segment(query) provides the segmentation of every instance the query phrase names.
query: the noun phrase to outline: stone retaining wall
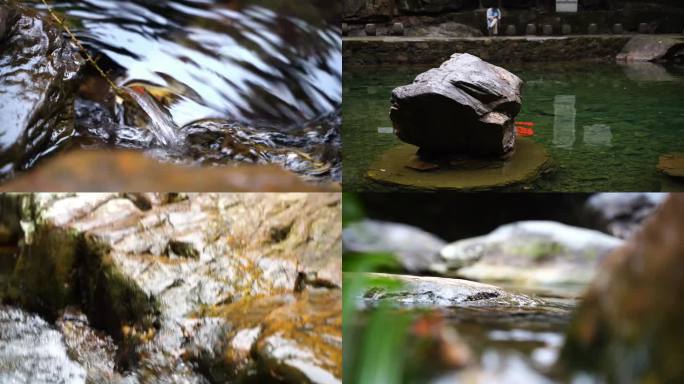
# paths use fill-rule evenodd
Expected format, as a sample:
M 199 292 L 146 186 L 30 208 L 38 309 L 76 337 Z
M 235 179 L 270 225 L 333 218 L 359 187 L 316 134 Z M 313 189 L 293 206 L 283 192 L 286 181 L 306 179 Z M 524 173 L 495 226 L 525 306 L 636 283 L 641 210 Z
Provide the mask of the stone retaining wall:
M 557 37 L 473 38 L 404 38 L 386 37 L 364 38 L 345 38 L 343 42 L 343 59 L 345 67 L 376 65 L 421 65 L 436 66 L 445 61 L 454 53 L 469 53 L 496 64 L 515 62 L 592 61 L 614 61 L 616 56 L 622 49 L 631 36 L 573 36 L 571 37 Z

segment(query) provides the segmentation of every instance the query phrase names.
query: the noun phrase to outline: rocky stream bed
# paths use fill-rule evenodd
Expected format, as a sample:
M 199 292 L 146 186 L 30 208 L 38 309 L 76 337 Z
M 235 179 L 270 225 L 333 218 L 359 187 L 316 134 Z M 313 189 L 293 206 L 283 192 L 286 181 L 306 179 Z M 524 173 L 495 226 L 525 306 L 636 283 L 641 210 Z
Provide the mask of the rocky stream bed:
M 249 383 L 253 382 L 342 383 L 341 272 L 341 215 L 339 194 L 0 194 L 0 299 L 0 382 L 123 383 Z

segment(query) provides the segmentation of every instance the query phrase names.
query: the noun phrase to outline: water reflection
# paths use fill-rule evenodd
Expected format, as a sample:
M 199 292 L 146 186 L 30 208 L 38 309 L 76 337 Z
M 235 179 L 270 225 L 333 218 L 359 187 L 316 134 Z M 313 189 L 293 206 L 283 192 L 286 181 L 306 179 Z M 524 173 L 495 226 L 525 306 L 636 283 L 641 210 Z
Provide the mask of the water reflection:
M 332 112 L 341 102 L 341 43 L 339 27 L 328 25 L 316 11 L 323 12 L 308 2 L 298 2 L 297 6 L 288 6 L 286 1 L 272 1 L 263 6 L 256 1 L 180 0 L 153 2 L 141 0 L 114 1 L 108 0 L 55 1 L 55 9 L 66 14 L 78 36 L 89 47 L 110 59 L 124 70 L 117 80 L 120 84 L 135 80 L 173 89 L 180 85 L 189 92 L 181 93 L 169 109 L 175 122 L 180 126 L 201 118 L 221 117 L 244 121 L 261 121 L 277 125 L 296 125 Z
M 554 114 L 553 137 L 552 144 L 557 147 L 562 148 L 572 148 L 575 141 L 575 127 L 576 109 L 575 107 L 576 99 L 575 95 L 556 95 L 554 99 Z
M 667 71 L 666 67 L 662 65 L 650 62 L 618 62 L 626 76 L 631 80 L 638 82 L 648 82 L 677 81 L 678 79 Z
M 603 124 L 594 124 L 592 125 L 587 125 L 583 127 L 583 140 L 584 144 L 591 146 L 600 147 L 612 147 L 612 132 L 610 126 Z

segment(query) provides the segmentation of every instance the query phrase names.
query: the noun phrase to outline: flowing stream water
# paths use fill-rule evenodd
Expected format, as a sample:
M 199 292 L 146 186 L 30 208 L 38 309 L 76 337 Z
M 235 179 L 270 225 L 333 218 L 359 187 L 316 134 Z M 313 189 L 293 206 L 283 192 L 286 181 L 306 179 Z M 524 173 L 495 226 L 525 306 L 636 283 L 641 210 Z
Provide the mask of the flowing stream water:
M 88 146 L 151 149 L 152 156 L 181 163 L 222 164 L 249 162 L 276 163 L 314 180 L 339 180 L 341 175 L 340 146 L 340 117 L 342 68 L 339 6 L 316 0 L 298 2 L 253 0 L 228 1 L 218 0 L 181 0 L 159 1 L 135 0 L 55 0 L 47 2 L 53 13 L 62 19 L 119 89 L 117 98 L 101 75 L 89 67 L 85 69 L 76 102 L 77 133 L 75 142 Z M 217 130 L 215 124 L 199 132 L 198 123 L 218 120 L 242 133 L 239 140 L 226 140 L 227 130 Z M 203 136 L 204 148 L 198 154 L 198 147 L 187 143 L 187 127 L 192 127 L 193 134 Z M 234 156 L 237 151 L 229 147 L 235 142 L 260 156 Z M 48 14 L 41 0 L 29 0 L 20 3 Z M 271 149 L 258 138 L 265 135 L 277 139 L 278 144 Z

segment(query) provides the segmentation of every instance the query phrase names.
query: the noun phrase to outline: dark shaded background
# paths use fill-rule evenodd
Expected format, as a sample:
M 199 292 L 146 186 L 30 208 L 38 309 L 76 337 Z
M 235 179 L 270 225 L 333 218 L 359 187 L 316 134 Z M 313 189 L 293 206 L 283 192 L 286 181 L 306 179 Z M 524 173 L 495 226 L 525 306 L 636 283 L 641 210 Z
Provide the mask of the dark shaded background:
M 592 194 L 578 193 L 462 193 L 440 192 L 438 193 L 359 193 L 357 196 L 369 218 L 381 220 L 399 222 L 413 225 L 435 234 L 448 241 L 485 234 L 503 224 L 523 220 L 550 220 L 562 222 L 571 225 L 593 228 L 599 227 L 584 209 L 585 202 Z

